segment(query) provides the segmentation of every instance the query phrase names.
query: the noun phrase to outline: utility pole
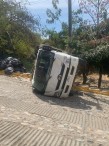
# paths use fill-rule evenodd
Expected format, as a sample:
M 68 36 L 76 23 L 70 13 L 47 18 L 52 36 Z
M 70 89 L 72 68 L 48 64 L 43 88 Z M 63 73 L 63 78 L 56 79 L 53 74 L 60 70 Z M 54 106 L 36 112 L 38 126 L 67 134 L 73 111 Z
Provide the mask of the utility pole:
M 70 50 L 70 46 L 72 39 L 72 0 L 68 0 L 68 32 L 69 42 L 68 46 Z

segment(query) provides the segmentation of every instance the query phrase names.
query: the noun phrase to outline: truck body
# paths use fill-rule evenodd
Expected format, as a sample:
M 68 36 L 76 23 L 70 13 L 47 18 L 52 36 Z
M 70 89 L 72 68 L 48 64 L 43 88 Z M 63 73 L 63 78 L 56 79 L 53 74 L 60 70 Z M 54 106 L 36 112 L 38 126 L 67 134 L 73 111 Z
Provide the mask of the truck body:
M 53 96 L 63 98 L 63 97 L 66 98 L 68 97 L 72 87 L 72 85 L 74 81 L 77 70 L 78 65 L 79 61 L 79 58 L 77 57 L 72 56 L 54 49 L 53 47 L 44 45 L 42 46 L 40 46 L 37 54 L 37 58 L 36 58 L 34 71 L 32 81 L 32 85 L 33 89 L 42 94 L 49 96 Z

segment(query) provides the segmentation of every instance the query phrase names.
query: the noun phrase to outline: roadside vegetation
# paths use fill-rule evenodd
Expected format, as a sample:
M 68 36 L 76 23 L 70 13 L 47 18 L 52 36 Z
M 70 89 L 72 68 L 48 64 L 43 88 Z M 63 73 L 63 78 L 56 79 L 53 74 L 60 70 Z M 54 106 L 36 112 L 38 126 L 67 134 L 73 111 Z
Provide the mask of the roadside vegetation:
M 7 0 L 0 0 L 0 59 L 5 58 L 8 56 L 16 57 L 19 58 L 27 65 L 27 69 L 28 68 L 30 67 L 26 64 L 30 64 L 29 62 L 33 62 L 32 61 L 34 57 L 34 53 L 36 46 L 40 44 L 41 38 L 39 33 L 38 32 L 39 27 L 39 23 L 38 19 L 36 19 L 27 11 L 25 7 L 21 6 L 19 3 Z M 29 63 L 25 63 L 26 62 L 28 62 Z

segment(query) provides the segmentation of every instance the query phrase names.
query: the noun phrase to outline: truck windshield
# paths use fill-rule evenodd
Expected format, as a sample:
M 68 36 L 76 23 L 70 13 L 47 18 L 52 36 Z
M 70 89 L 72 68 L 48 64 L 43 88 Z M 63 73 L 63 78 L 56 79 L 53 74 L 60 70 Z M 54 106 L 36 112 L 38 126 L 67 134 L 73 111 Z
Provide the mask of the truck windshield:
M 34 77 L 35 81 L 35 87 L 38 91 L 43 93 L 44 92 L 48 81 L 50 77 L 50 74 L 54 58 L 54 53 L 50 52 L 51 51 L 40 50 L 37 60 L 37 62 L 35 74 L 35 79 Z

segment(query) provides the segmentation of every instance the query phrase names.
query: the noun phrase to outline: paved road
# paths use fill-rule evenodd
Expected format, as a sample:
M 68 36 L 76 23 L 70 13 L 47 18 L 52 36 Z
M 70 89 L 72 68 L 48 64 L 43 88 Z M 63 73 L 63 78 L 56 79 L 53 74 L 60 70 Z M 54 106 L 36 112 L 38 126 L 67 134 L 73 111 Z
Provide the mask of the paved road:
M 98 96 L 88 94 L 84 94 L 80 95 L 76 94 L 68 99 L 60 99 L 38 95 L 32 93 L 31 82 L 20 78 L 12 78 L 4 76 L 0 76 L 0 146 L 109 146 L 109 99 L 108 97 L 98 95 Z

